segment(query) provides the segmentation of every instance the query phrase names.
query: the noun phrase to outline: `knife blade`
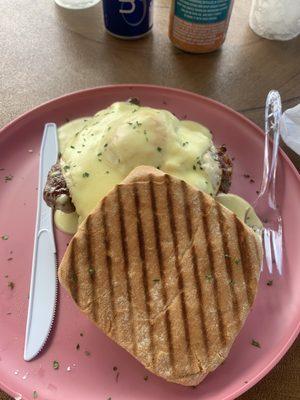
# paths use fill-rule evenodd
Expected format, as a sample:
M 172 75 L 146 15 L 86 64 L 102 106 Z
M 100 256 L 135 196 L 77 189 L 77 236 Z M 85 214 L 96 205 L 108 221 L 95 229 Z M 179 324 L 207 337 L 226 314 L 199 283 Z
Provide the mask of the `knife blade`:
M 54 318 L 57 294 L 56 257 L 56 249 L 53 231 L 53 221 L 52 208 L 48 207 L 43 198 L 43 191 L 47 178 L 48 173 L 53 164 L 57 163 L 58 151 L 57 129 L 55 123 L 47 123 L 45 126 L 41 145 L 39 166 L 38 197 L 33 253 L 28 312 L 27 319 L 24 352 L 24 361 L 31 361 L 40 351 L 46 342 L 50 332 Z

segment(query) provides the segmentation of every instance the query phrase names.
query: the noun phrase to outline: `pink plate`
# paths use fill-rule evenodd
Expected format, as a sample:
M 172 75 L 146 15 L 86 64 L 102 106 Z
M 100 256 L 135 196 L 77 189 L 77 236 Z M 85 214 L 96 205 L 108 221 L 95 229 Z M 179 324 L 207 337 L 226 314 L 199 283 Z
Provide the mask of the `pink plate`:
M 276 364 L 288 349 L 299 332 L 300 293 L 299 289 L 300 273 L 300 206 L 300 177 L 287 157 L 281 152 L 279 162 L 278 193 L 284 224 L 284 277 L 273 276 L 273 286 L 265 285 L 269 277 L 266 271 L 261 276 L 259 291 L 254 307 L 227 360 L 201 384 L 194 389 L 168 383 L 149 373 L 132 357 L 101 333 L 77 308 L 63 290 L 60 291 L 55 325 L 45 350 L 32 362 L 23 362 L 23 350 L 32 254 L 36 206 L 36 193 L 39 150 L 44 123 L 53 121 L 60 125 L 69 119 L 92 114 L 118 100 L 124 100 L 132 96 L 140 98 L 143 104 L 155 107 L 169 109 L 179 117 L 199 121 L 211 129 L 218 144 L 225 143 L 234 161 L 234 173 L 232 190 L 252 202 L 259 187 L 262 168 L 263 136 L 259 128 L 241 115 L 216 102 L 192 93 L 167 88 L 142 85 L 120 85 L 87 90 L 68 95 L 47 103 L 18 118 L 2 130 L 0 137 L 0 237 L 7 234 L 9 239 L 0 241 L 0 386 L 16 398 L 32 399 L 34 389 L 38 392 L 38 398 L 52 400 L 107 400 L 151 400 L 155 399 L 190 400 L 227 400 L 235 398 L 255 384 L 260 379 Z M 57 240 L 60 259 L 63 254 L 69 237 L 57 232 Z M 252 338 L 261 343 L 260 349 L 251 345 Z M 53 370 L 53 360 L 59 360 L 59 370 Z M 248 173 L 254 182 L 243 175 Z M 9 282 L 14 282 L 14 288 L 9 286 Z M 81 349 L 76 350 L 77 343 Z

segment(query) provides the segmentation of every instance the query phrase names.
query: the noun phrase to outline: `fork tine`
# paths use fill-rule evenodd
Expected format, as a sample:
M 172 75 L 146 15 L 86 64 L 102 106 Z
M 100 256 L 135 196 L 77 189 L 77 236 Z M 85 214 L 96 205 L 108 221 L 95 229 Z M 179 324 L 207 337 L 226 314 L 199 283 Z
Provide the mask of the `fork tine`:
M 281 228 L 278 232 L 274 231 L 271 231 L 271 239 L 274 255 L 277 269 L 280 275 L 282 275 L 282 233 Z
M 270 274 L 272 274 L 272 268 L 273 270 L 272 261 L 272 256 L 271 243 L 270 232 L 266 227 L 263 232 L 264 247 L 265 253 L 265 257 L 267 264 L 268 269 Z

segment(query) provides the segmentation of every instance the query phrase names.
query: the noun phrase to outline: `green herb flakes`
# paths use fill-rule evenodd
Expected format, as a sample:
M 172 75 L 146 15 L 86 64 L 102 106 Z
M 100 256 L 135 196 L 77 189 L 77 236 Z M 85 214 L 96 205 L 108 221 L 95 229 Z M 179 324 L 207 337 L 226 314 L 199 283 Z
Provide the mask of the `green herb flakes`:
M 108 147 L 108 143 L 105 143 L 104 146 L 104 148 L 107 148 Z
M 85 352 L 84 352 L 86 356 L 90 356 L 91 354 L 89 351 L 85 350 Z
M 272 286 L 273 284 L 273 280 L 268 280 L 266 284 L 268 285 L 266 286 Z
M 148 375 L 145 375 L 144 377 L 144 381 L 148 381 Z
M 88 172 L 84 172 L 82 175 L 84 178 L 89 177 L 90 174 Z
M 157 151 L 160 152 L 162 151 L 162 148 L 161 147 L 157 147 Z
M 89 272 L 90 276 L 93 276 L 95 272 L 94 268 L 89 268 Z
M 193 170 L 196 170 L 196 166 L 194 164 L 193 166 Z
M 65 165 L 63 168 L 65 172 L 66 171 L 70 169 L 70 166 L 69 165 Z
M 13 175 L 9 175 L 4 177 L 5 183 L 12 180 L 13 179 Z
M 54 360 L 53 363 L 53 368 L 54 370 L 58 370 L 59 368 L 59 362 L 56 360 Z
M 240 264 L 241 260 L 237 258 L 236 259 L 235 257 L 234 262 L 236 265 Z
M 259 342 L 253 339 L 252 340 L 251 345 L 258 348 L 261 348 L 261 346 Z
M 34 391 L 33 392 L 32 398 L 33 397 L 35 399 L 39 398 L 38 397 L 38 394 L 36 390 Z
M 210 282 L 214 279 L 213 278 L 212 274 L 206 274 L 205 278 L 207 278 L 205 279 Z
M 2 240 L 8 240 L 9 236 L 5 234 L 6 235 L 2 235 L 2 238 L 1 236 Z
M 160 279 L 156 278 L 154 279 L 153 280 L 154 283 L 160 282 Z
M 79 342 L 76 346 L 76 350 L 79 350 L 80 349 L 80 345 Z
M 10 282 L 9 281 L 8 286 L 11 290 L 13 290 L 15 286 L 14 282 Z
M 74 149 L 76 148 L 72 145 L 71 144 L 70 148 Z

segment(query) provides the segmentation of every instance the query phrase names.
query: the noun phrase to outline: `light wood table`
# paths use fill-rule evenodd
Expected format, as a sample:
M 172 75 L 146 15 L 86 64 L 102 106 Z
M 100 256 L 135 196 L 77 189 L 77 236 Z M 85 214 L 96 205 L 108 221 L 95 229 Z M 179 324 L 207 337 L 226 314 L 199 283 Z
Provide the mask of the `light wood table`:
M 0 26 L 0 52 L 1 56 L 0 73 L 0 125 L 2 126 L 23 112 L 48 100 L 66 93 L 89 87 L 118 83 L 149 83 L 177 87 L 193 91 L 220 101 L 242 113 L 260 126 L 263 124 L 263 110 L 266 93 L 272 88 L 279 89 L 283 99 L 284 108 L 288 108 L 300 102 L 300 37 L 288 42 L 267 41 L 256 36 L 248 27 L 248 19 L 250 0 L 236 0 L 227 38 L 222 50 L 210 54 L 194 55 L 183 53 L 172 46 L 168 39 L 167 35 L 169 0 L 155 0 L 154 30 L 152 34 L 142 40 L 134 41 L 123 41 L 113 38 L 104 32 L 102 20 L 101 5 L 82 11 L 68 11 L 55 6 L 54 1 L 48 0 L 0 0 L 1 9 Z M 277 367 L 263 380 L 239 399 L 243 400 L 293 400 L 300 399 L 300 350 L 299 339 Z M 288 149 L 288 155 L 300 170 L 300 157 Z M 9 399 L 4 393 L 0 392 L 0 400 Z

